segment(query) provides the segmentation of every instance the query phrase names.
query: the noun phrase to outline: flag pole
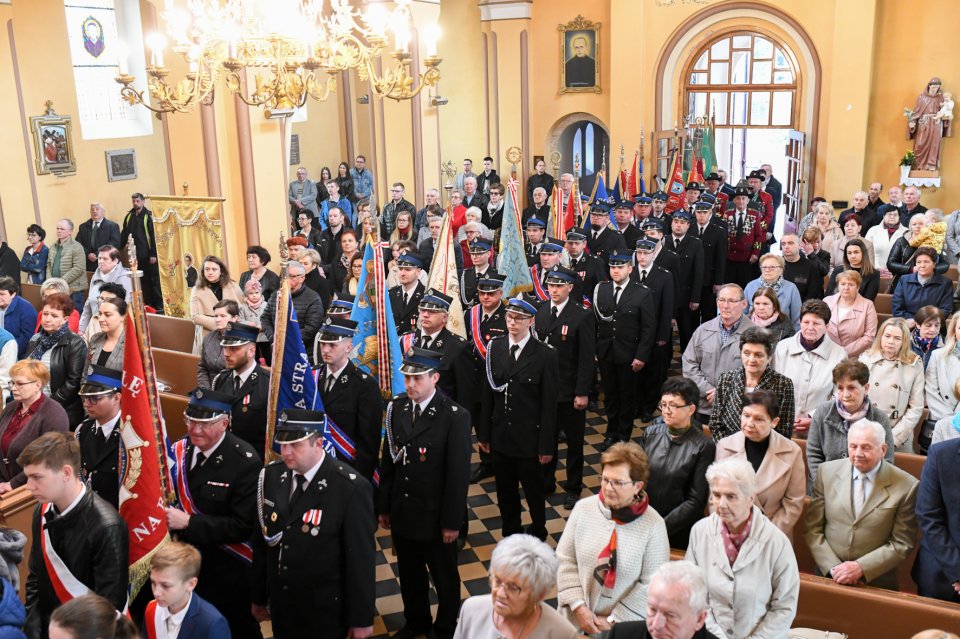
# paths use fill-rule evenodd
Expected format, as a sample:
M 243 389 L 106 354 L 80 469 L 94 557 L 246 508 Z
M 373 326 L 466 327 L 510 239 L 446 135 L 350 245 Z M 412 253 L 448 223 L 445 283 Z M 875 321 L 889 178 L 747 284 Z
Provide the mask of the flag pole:
M 574 157 L 574 184 L 572 196 L 575 198 L 575 206 L 579 202 L 580 194 L 579 184 L 580 162 L 580 157 L 578 153 Z M 578 212 L 576 224 L 579 229 L 583 224 L 582 215 L 579 214 L 580 210 L 580 206 L 577 207 Z
M 130 266 L 131 292 L 130 310 L 138 347 L 143 364 L 147 398 L 152 416 L 152 427 L 160 477 L 161 496 L 165 508 L 177 501 L 169 481 L 170 471 L 167 461 L 165 435 L 161 422 L 162 418 L 160 413 L 154 365 L 150 344 L 141 280 L 144 274 L 139 270 L 134 239 L 132 235 L 128 239 L 127 248 Z M 129 415 L 125 418 L 129 424 L 130 419 Z
M 281 231 L 279 238 L 279 251 L 281 267 L 281 285 L 278 289 L 274 325 L 275 329 L 272 347 L 271 369 L 267 407 L 267 416 L 264 458 L 267 464 L 276 460 L 277 456 L 273 449 L 273 444 L 277 415 L 277 405 L 279 397 L 279 388 L 282 371 L 286 329 L 289 307 L 290 286 L 287 271 L 287 266 L 289 259 L 289 254 L 284 235 Z

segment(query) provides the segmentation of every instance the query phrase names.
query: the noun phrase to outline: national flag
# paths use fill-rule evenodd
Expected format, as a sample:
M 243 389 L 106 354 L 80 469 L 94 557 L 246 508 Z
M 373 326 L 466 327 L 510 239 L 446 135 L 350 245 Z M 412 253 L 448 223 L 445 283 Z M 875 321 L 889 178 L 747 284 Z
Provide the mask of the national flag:
M 265 441 L 265 457 L 267 462 L 275 460 L 279 451 L 274 444 L 274 434 L 278 416 L 283 409 L 322 410 L 322 403 L 317 388 L 316 382 L 303 340 L 292 299 L 289 280 L 284 278 L 278 291 L 275 312 L 275 327 L 270 385 L 267 407 L 267 429 Z
M 517 194 L 518 184 L 517 180 L 511 179 L 508 184 L 501 231 L 499 251 L 497 262 L 497 272 L 506 276 L 503 288 L 505 297 L 513 297 L 521 293 L 528 293 L 532 291 L 533 285 L 526 259 Z
M 635 152 L 635 156 L 629 177 L 629 188 L 632 197 L 646 193 L 643 178 L 643 162 L 639 150 Z
M 364 249 L 363 267 L 357 288 L 357 293 L 350 319 L 358 323 L 358 333 L 354 336 L 350 359 L 362 370 L 372 375 L 378 381 L 383 398 L 388 399 L 405 391 L 403 377 L 399 370 L 402 363 L 402 352 L 385 283 L 386 276 L 380 245 L 368 239 Z
M 627 199 L 627 196 L 622 196 L 621 193 L 622 182 L 621 177 L 621 171 L 617 176 L 613 183 L 613 189 L 611 195 L 612 200 L 615 204 L 619 204 L 623 199 Z
M 448 316 L 447 328 L 452 332 L 461 337 L 466 338 L 466 333 L 463 309 L 461 303 L 460 286 L 455 256 L 455 251 L 460 251 L 461 247 L 454 239 L 451 214 L 443 217 L 440 233 L 437 240 L 428 278 L 427 289 L 433 289 L 451 297 L 452 301 Z
M 703 171 L 705 175 L 717 169 L 717 163 L 715 143 L 715 126 L 714 117 L 712 114 L 704 133 L 703 141 L 701 149 Z
M 688 177 L 688 182 L 697 182 L 701 184 L 704 182 L 703 161 L 695 148 L 693 151 L 692 164 L 689 176 Z
M 675 149 L 672 155 L 672 161 L 670 173 L 666 186 L 667 186 L 666 192 L 668 196 L 665 211 L 671 213 L 681 208 L 684 202 L 685 188 L 683 178 L 682 155 Z
M 154 553 L 170 538 L 164 507 L 174 502 L 165 428 L 159 408 L 159 398 L 148 330 L 138 285 L 126 318 L 123 373 L 120 408 L 120 429 L 119 512 L 127 524 L 129 536 L 129 599 L 133 600 L 149 576 L 150 562 Z

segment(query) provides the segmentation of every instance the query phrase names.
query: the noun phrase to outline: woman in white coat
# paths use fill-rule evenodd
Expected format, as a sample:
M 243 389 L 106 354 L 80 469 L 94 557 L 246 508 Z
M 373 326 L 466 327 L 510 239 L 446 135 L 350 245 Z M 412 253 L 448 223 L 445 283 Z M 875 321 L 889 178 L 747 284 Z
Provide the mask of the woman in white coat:
M 910 332 L 903 318 L 890 318 L 882 324 L 871 348 L 858 357 L 870 370 L 870 398 L 872 403 L 887 416 L 893 432 L 895 451 L 912 453 L 915 429 L 921 418 L 924 406 L 924 370 L 922 360 L 910 348 Z
M 707 479 L 710 485 L 713 514 L 693 526 L 686 558 L 702 569 L 709 593 L 709 610 L 705 628 L 719 639 L 743 639 L 751 637 L 785 639 L 796 615 L 800 583 L 797 563 L 790 540 L 763 513 L 755 503 L 756 475 L 750 463 L 743 459 L 731 458 L 716 462 L 707 470 Z
M 960 343 L 960 314 L 954 314 L 949 321 L 947 329 L 947 335 L 942 346 L 931 353 L 925 374 L 925 390 L 926 404 L 930 414 L 929 418 L 936 421 L 949 417 L 953 417 L 958 411 L 958 402 L 954 395 L 953 388 L 956 381 L 960 380 L 960 349 L 957 348 Z
M 887 260 L 894 243 L 907 232 L 907 228 L 901 225 L 898 209 L 891 207 L 885 214 L 881 223 L 870 228 L 866 235 L 866 239 L 872 243 L 874 251 L 874 267 L 881 272 L 881 276 L 888 278 L 892 276 L 887 268 Z

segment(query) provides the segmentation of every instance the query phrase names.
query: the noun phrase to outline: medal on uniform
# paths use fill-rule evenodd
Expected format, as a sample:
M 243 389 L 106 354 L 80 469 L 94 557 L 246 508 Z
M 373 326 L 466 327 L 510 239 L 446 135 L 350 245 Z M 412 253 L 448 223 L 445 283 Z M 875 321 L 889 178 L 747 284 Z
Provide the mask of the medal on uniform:
M 318 536 L 319 532 L 318 528 L 315 527 L 310 530 L 310 534 L 315 537 Z
M 276 522 L 278 518 L 278 516 L 276 512 L 273 512 L 271 515 L 271 522 Z
M 242 412 L 245 412 L 244 413 L 248 412 L 248 407 L 250 403 L 250 395 L 248 394 L 243 398 L 242 405 Z
M 322 509 L 310 509 L 302 517 L 304 524 L 301 529 L 304 534 L 308 532 L 313 536 L 317 536 L 319 533 L 318 526 L 320 522 L 322 513 Z
M 418 448 L 420 455 L 419 459 L 421 463 L 426 461 L 426 453 L 427 449 L 424 447 Z
M 564 324 L 561 328 L 561 340 L 566 342 L 568 333 L 569 326 Z
M 307 533 L 308 532 L 310 527 L 306 524 L 304 524 L 301 529 L 301 530 L 303 533 Z

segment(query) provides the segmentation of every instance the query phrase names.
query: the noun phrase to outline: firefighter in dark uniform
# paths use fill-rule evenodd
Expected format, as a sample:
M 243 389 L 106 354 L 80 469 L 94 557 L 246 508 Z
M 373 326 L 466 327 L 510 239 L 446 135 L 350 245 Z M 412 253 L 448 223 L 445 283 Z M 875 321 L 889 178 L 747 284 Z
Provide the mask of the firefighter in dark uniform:
M 655 257 L 659 244 L 650 239 L 645 239 L 637 242 L 635 254 L 636 267 L 632 275 L 636 275 L 636 281 L 649 289 L 652 295 L 652 304 L 657 316 L 656 325 L 656 336 L 649 363 L 642 369 L 638 377 L 638 393 L 639 415 L 642 422 L 649 422 L 660 400 L 660 389 L 668 374 L 669 364 L 672 357 L 672 319 L 675 295 L 675 277 L 655 263 Z
M 608 421 L 607 433 L 602 444 L 596 447 L 602 452 L 614 443 L 628 441 L 632 438 L 633 424 L 637 411 L 637 375 L 649 361 L 656 334 L 657 323 L 651 290 L 630 279 L 632 268 L 632 254 L 624 252 L 609 255 L 611 280 L 599 283 L 595 295 L 594 309 L 598 320 L 597 341 L 597 353 Z
M 122 388 L 122 371 L 91 364 L 91 369 L 80 386 L 79 392 L 85 411 L 90 417 L 79 424 L 74 434 L 79 442 L 81 458 L 79 478 L 100 497 L 118 509 L 119 494 L 120 395 Z
M 521 532 L 521 507 L 519 489 L 522 484 L 532 522 L 525 532 L 544 540 L 546 536 L 545 498 L 542 465 L 549 463 L 554 453 L 557 402 L 556 395 L 559 384 L 557 351 L 533 337 L 531 330 L 537 310 L 529 299 L 519 296 L 507 302 L 507 337 L 492 340 L 488 346 L 486 362 L 486 382 L 483 386 L 482 413 L 479 422 L 478 442 L 481 449 L 492 453 L 497 495 L 502 521 L 503 537 Z
M 579 230 L 571 230 L 566 234 L 565 247 L 569 257 L 569 269 L 576 273 L 578 279 L 571 294 L 578 302 L 592 304 L 592 295 L 597 283 L 607 278 L 605 263 L 602 260 L 585 252 L 587 236 Z
M 478 280 L 478 291 L 479 303 L 466 313 L 466 332 L 475 369 L 480 375 L 484 375 L 487 347 L 491 340 L 505 336 L 507 332 L 505 307 L 502 301 L 502 288 L 506 276 L 488 273 L 486 277 Z M 493 476 L 493 467 L 490 453 L 479 449 L 480 463 L 470 476 L 471 484 Z M 479 419 L 481 411 L 481 392 L 474 395 L 474 405 L 469 407 L 476 433 L 479 437 Z M 481 376 L 479 384 L 485 383 Z
M 633 222 L 633 203 L 627 200 L 624 200 L 616 205 L 614 212 L 616 226 L 616 230 L 623 236 L 625 247 L 631 247 L 635 245 L 636 241 L 642 237 L 642 233 L 639 229 Z
M 260 472 L 257 509 L 261 535 L 254 535 L 254 613 L 259 621 L 271 620 L 274 638 L 361 639 L 371 636 L 375 612 L 376 521 L 371 484 L 349 465 L 326 454 L 323 447 L 324 412 L 284 409 L 279 416 L 274 442 L 280 445 L 282 461 L 270 464 Z
M 256 360 L 256 340 L 259 330 L 258 326 L 237 322 L 231 322 L 220 341 L 223 351 L 226 368 L 215 376 L 212 385 L 214 390 L 231 395 L 234 401 L 231 416 L 231 432 L 251 445 L 257 452 L 262 462 L 265 452 L 265 429 L 269 388 L 269 374 Z
M 469 243 L 469 250 L 472 262 L 472 266 L 464 270 L 461 276 L 460 285 L 461 300 L 464 310 L 478 303 L 477 286 L 478 281 L 489 274 L 496 274 L 495 269 L 489 265 L 492 242 L 486 238 L 476 237 Z
M 259 625 L 252 615 L 250 589 L 252 550 L 248 542 L 256 528 L 256 487 L 262 460 L 252 446 L 228 431 L 234 396 L 207 389 L 194 389 L 184 414 L 188 435 L 174 445 L 174 464 L 172 468 L 179 507 L 166 507 L 167 524 L 172 533 L 182 541 L 197 547 L 204 558 L 196 592 L 216 607 L 227 620 L 234 638 L 262 638 Z
M 587 232 L 587 246 L 590 254 L 602 260 L 606 267 L 608 255 L 613 252 L 622 252 L 627 248 L 623 237 L 610 222 L 610 205 L 604 202 L 595 202 L 590 209 L 590 228 Z
M 546 223 L 542 220 L 538 218 L 530 218 L 527 222 L 525 228 L 526 235 L 525 248 L 525 255 L 528 268 L 539 262 L 539 252 L 541 247 L 545 241 L 546 229 Z
M 725 282 L 724 278 L 727 252 L 727 235 L 726 230 L 714 215 L 713 205 L 705 201 L 700 201 L 695 206 L 695 222 L 691 229 L 691 233 L 695 234 L 700 239 L 704 252 L 704 274 L 700 301 L 699 318 L 698 325 L 717 317 L 716 295 L 719 289 Z
M 349 317 L 352 312 L 354 301 L 354 296 L 347 294 L 339 294 L 338 298 L 331 301 L 330 305 L 327 310 L 327 316 L 344 316 Z
M 728 247 L 725 278 L 728 283 L 736 283 L 742 287 L 759 276 L 758 260 L 766 237 L 766 231 L 759 211 L 749 208 L 750 191 L 745 186 L 739 186 L 735 189 L 732 205 L 724 212 L 724 219 L 727 225 Z
M 417 323 L 417 312 L 419 301 L 425 290 L 424 285 L 418 280 L 424 264 L 418 255 L 409 252 L 401 255 L 396 259 L 400 284 L 389 289 L 389 298 L 396 328 L 398 335 L 416 329 Z
M 550 271 L 561 262 L 564 248 L 564 242 L 555 238 L 548 238 L 541 246 L 537 264 L 530 267 L 530 271 L 533 288 L 532 294 L 536 299 L 535 303 L 538 307 L 549 299 L 546 280 Z
M 406 353 L 400 370 L 404 375 L 406 393 L 395 397 L 388 406 L 381 466 L 382 472 L 377 506 L 381 527 L 391 530 L 392 544 L 397 556 L 398 574 L 406 624 L 392 639 L 412 639 L 419 635 L 430 635 L 431 627 L 437 639 L 453 639 L 460 605 L 460 585 L 456 540 L 466 514 L 469 462 L 472 453 L 470 416 L 465 409 L 438 390 L 441 353 L 421 348 L 411 348 Z M 437 593 L 438 605 L 436 623 L 431 620 L 428 572 Z
M 679 275 L 680 271 L 679 257 L 671 250 L 665 248 L 665 228 L 660 220 L 651 217 L 642 224 L 645 238 L 654 242 L 656 246 L 654 256 L 655 264 L 670 273 L 674 280 L 674 290 L 676 294 L 680 287 Z M 667 231 L 672 223 L 673 215 L 668 218 Z M 633 274 L 635 278 L 638 272 L 635 270 Z
M 540 306 L 534 324 L 537 337 L 554 348 L 558 357 L 560 382 L 556 392 L 557 431 L 565 431 L 567 448 L 565 492 L 564 507 L 569 510 L 573 508 L 583 488 L 582 478 L 584 461 L 583 454 L 586 409 L 596 373 L 595 352 L 595 325 L 593 313 L 585 308 L 571 294 L 578 279 L 576 272 L 557 265 L 546 275 L 550 300 Z M 545 467 L 545 488 L 548 494 L 556 484 L 557 449 L 555 446 L 552 459 Z
M 470 353 L 470 346 L 466 340 L 451 332 L 447 327 L 450 307 L 453 301 L 451 297 L 431 288 L 426 291 L 419 303 L 419 329 L 400 336 L 401 348 L 405 351 L 414 346 L 440 352 L 443 356 L 443 360 L 438 371 L 440 375 L 439 388 L 448 397 L 465 407 L 471 407 L 475 402 L 479 372 Z
M 315 370 L 317 386 L 327 416 L 352 445 L 352 451 L 338 451 L 338 457 L 350 464 L 367 480 L 372 482 L 378 461 L 381 437 L 382 407 L 383 403 L 378 382 L 370 375 L 360 370 L 349 358 L 353 338 L 357 331 L 357 323 L 344 316 L 326 317 L 318 332 L 317 342 L 319 348 L 318 361 L 323 363 Z
M 698 312 L 701 296 L 704 273 L 704 261 L 703 248 L 699 239 L 690 231 L 693 215 L 685 211 L 676 211 L 673 216 L 671 232 L 665 240 L 665 248 L 673 252 L 678 257 L 676 274 L 679 287 L 675 292 L 675 318 L 677 323 L 679 343 L 681 352 L 685 349 L 695 329 L 699 324 L 698 320 L 699 316 Z
M 653 208 L 651 217 L 647 219 L 653 219 L 659 221 L 662 228 L 669 228 L 672 220 L 671 214 L 666 212 L 666 207 L 669 197 L 663 190 L 658 190 L 651 195 Z

